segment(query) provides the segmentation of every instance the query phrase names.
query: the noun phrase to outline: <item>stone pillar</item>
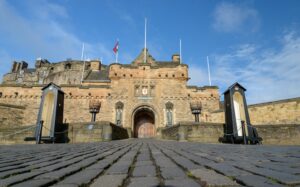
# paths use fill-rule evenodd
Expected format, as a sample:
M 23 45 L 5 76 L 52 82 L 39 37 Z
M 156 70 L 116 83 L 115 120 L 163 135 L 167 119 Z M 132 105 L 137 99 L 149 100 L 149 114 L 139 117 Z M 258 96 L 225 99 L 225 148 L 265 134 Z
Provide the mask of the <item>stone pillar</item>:
M 178 130 L 178 141 L 187 141 L 187 130 L 186 126 L 183 126 L 179 125 Z
M 157 128 L 156 134 L 156 138 L 161 139 L 162 139 L 162 128 Z
M 111 125 L 103 125 L 102 133 L 102 137 L 103 141 L 111 141 L 112 139 L 112 129 Z
M 126 128 L 128 136 L 128 138 L 132 138 L 132 129 L 130 128 Z

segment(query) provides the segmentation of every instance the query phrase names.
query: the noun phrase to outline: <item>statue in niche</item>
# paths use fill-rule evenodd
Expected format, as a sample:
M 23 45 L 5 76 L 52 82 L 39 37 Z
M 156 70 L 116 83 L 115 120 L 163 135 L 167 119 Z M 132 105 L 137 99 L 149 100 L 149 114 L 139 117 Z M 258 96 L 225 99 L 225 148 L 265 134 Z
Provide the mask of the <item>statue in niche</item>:
M 173 108 L 173 104 L 171 102 L 167 102 L 166 105 L 166 112 L 167 122 L 167 126 L 171 126 L 173 123 L 173 110 L 172 112 Z
M 119 101 L 119 102 L 116 103 L 116 125 L 121 126 L 122 124 L 122 118 L 123 108 L 124 104 L 123 103 Z
M 172 124 L 172 110 L 171 109 L 167 109 L 167 126 L 171 126 Z
M 121 126 L 122 116 L 122 109 L 118 108 L 116 110 L 116 124 L 119 126 Z

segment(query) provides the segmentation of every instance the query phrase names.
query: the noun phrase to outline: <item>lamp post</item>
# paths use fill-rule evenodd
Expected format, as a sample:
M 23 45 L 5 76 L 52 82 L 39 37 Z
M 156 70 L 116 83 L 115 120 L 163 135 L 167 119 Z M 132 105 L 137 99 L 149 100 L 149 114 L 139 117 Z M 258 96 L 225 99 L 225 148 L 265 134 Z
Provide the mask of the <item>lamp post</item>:
M 96 114 L 99 113 L 101 106 L 101 102 L 97 100 L 91 100 L 89 103 L 89 111 L 92 115 L 91 122 L 95 122 L 96 120 Z
M 194 113 L 195 117 L 195 122 L 199 123 L 197 122 L 201 121 L 199 119 L 199 115 L 201 112 L 202 107 L 202 103 L 199 101 L 194 101 L 190 102 L 190 107 L 193 115 Z

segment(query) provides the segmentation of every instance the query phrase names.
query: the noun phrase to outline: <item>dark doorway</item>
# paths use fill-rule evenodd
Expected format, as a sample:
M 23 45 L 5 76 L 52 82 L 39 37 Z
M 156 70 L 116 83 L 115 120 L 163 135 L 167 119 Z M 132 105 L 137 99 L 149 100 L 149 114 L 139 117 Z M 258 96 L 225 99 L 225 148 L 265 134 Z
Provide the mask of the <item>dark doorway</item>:
M 155 117 L 153 111 L 150 111 L 152 110 L 146 108 L 142 108 L 135 113 L 134 120 L 134 137 L 137 138 L 147 138 L 154 137 L 155 135 L 155 124 L 154 126 L 155 121 Z

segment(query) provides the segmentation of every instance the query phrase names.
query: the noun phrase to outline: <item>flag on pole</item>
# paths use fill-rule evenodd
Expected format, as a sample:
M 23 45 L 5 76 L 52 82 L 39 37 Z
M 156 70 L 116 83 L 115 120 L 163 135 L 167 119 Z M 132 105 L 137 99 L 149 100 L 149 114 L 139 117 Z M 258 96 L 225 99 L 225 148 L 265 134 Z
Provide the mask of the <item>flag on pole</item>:
M 114 53 L 117 53 L 118 51 L 119 46 L 119 42 L 118 40 L 113 49 Z
M 116 61 L 114 62 L 118 63 L 118 55 L 119 45 L 119 41 L 117 38 L 117 41 L 113 49 L 114 53 L 115 53 Z

